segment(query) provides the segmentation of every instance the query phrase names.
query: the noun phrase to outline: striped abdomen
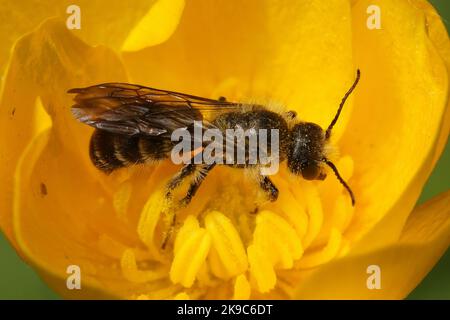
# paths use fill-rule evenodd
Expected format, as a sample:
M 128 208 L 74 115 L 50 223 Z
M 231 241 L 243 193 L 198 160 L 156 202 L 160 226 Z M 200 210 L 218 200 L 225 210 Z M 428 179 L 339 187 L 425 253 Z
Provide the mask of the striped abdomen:
M 172 146 L 170 139 L 165 139 L 160 137 L 142 136 L 130 136 L 118 134 L 96 129 L 91 137 L 90 146 L 90 156 L 93 163 L 97 168 L 107 173 L 109 173 L 116 169 L 136 164 L 161 160 L 167 158 L 171 150 Z

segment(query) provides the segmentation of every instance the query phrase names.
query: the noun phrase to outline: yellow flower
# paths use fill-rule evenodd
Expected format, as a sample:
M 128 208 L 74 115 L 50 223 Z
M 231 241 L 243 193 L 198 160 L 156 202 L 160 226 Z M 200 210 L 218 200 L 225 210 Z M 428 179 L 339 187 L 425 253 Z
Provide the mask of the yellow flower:
M 82 29 L 68 31 L 63 20 L 68 2 L 55 1 L 47 7 L 29 8 L 21 2 L 9 1 L 1 10 L 20 12 L 0 29 L 8 41 L 0 53 L 0 64 L 5 71 L 0 106 L 0 226 L 16 250 L 61 296 L 76 298 L 108 297 L 145 299 L 252 298 L 403 298 L 417 285 L 450 244 L 450 191 L 418 208 L 413 208 L 424 184 L 444 148 L 449 133 L 448 72 L 450 65 L 450 41 L 438 15 L 425 0 L 375 0 L 381 11 L 381 30 L 367 29 L 367 7 L 375 1 L 310 0 L 306 1 L 177 1 L 160 0 L 150 4 L 135 2 L 124 7 L 105 1 L 79 1 L 82 14 Z M 259 195 L 240 170 L 219 167 L 210 174 L 189 207 L 178 213 L 180 223 L 167 250 L 159 249 L 171 215 L 163 196 L 165 183 L 179 169 L 168 161 L 156 166 L 126 168 L 107 177 L 94 168 L 88 157 L 88 144 L 92 129 L 77 122 L 70 113 L 71 97 L 66 94 L 67 89 L 111 81 L 126 81 L 209 97 L 225 96 L 230 100 L 274 101 L 298 112 L 301 118 L 327 127 L 357 68 L 361 68 L 363 77 L 352 102 L 345 108 L 334 133 L 333 142 L 341 151 L 334 161 L 355 192 L 357 203 L 354 209 L 341 185 L 333 178 L 313 183 L 289 176 L 284 168 L 273 178 L 281 193 L 277 202 L 262 206 L 255 215 L 249 213 Z M 80 265 L 82 290 L 66 289 L 67 266 Z M 381 268 L 381 290 L 367 289 L 367 268 L 373 264 Z M 11 43 L 15 42 L 7 67 L 3 68 Z

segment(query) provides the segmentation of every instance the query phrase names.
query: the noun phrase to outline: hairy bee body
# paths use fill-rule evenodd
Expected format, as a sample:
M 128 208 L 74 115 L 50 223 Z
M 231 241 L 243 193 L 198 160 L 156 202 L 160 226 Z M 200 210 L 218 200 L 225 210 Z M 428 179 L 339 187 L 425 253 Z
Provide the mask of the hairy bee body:
M 93 163 L 97 168 L 106 173 L 110 173 L 117 169 L 137 164 L 152 163 L 169 158 L 172 149 L 175 144 L 168 136 L 159 137 L 144 135 L 128 135 L 96 129 L 91 137 L 90 146 L 90 157 Z M 231 129 L 239 128 L 246 132 L 253 129 L 257 136 L 257 142 L 261 141 L 259 134 L 261 129 L 267 130 L 267 146 L 270 150 L 271 130 L 276 129 L 279 134 L 279 160 L 282 161 L 286 158 L 290 143 L 290 137 L 287 120 L 283 116 L 275 112 L 268 110 L 261 106 L 245 106 L 242 110 L 220 114 L 212 123 L 226 136 L 226 130 Z M 244 165 L 236 162 L 229 164 L 226 163 L 224 158 L 224 164 L 232 167 L 241 168 L 260 165 L 260 159 L 256 157 L 257 163 L 249 163 L 249 154 L 248 143 L 245 150 L 246 154 Z M 237 147 L 235 146 L 234 154 L 237 155 Z
M 262 106 L 252 106 L 248 112 L 249 107 L 245 108 L 241 111 L 225 113 L 218 116 L 213 122 L 222 132 L 225 137 L 226 133 L 226 130 L 239 128 L 246 132 L 253 130 L 256 134 L 258 143 L 256 153 L 259 153 L 260 142 L 263 140 L 267 143 L 267 148 L 271 150 L 271 138 L 272 130 L 277 130 L 278 134 L 279 152 L 279 161 L 283 161 L 287 155 L 287 150 L 289 149 L 290 139 L 288 124 L 285 117 L 275 112 L 268 110 Z M 259 166 L 261 159 L 257 157 L 256 159 L 256 163 L 250 163 L 249 156 L 250 149 L 248 143 L 245 144 L 245 163 L 241 164 L 235 161 L 231 164 L 225 164 L 232 167 L 241 168 L 245 168 L 251 166 Z M 263 139 L 261 139 L 261 129 L 266 130 L 267 136 Z M 236 155 L 238 151 L 236 145 L 233 154 Z
M 266 149 L 272 149 L 272 135 L 277 138 L 277 162 L 287 160 L 287 167 L 291 172 L 308 180 L 323 180 L 326 176 L 324 165 L 331 168 L 342 185 L 347 189 L 353 204 L 355 203 L 353 192 L 340 175 L 334 164 L 328 159 L 326 150 L 333 127 L 338 119 L 345 102 L 358 83 L 361 74 L 358 69 L 356 80 L 343 98 L 335 116 L 325 131 L 316 123 L 297 121 L 295 111 L 278 114 L 261 105 L 229 102 L 224 99 L 215 100 L 172 91 L 162 90 L 126 83 L 108 83 L 82 88 L 72 89 L 68 91 L 75 94 L 72 112 L 78 120 L 95 128 L 90 143 L 90 156 L 94 165 L 104 172 L 109 173 L 119 168 L 141 163 L 150 163 L 168 158 L 177 142 L 172 140 L 173 133 L 182 128 L 194 133 L 194 140 L 189 139 L 189 144 L 197 145 L 195 135 L 197 121 L 207 124 L 205 128 L 217 130 L 226 137 L 219 152 L 219 157 L 227 157 L 222 147 L 230 145 L 235 149 L 232 157 L 243 147 L 228 138 L 227 129 L 240 129 L 245 132 L 252 130 L 252 138 L 257 135 L 257 145 L 256 149 L 260 148 L 260 137 L 266 132 Z M 250 162 L 250 151 L 247 147 L 251 140 L 249 136 L 245 138 L 244 161 L 195 162 L 196 148 L 190 149 L 189 160 L 195 160 L 186 164 L 167 184 L 167 198 L 187 178 L 192 180 L 185 197 L 181 201 L 182 206 L 188 204 L 209 172 L 219 163 L 239 168 L 262 165 L 260 156 Z M 267 171 L 261 169 L 256 178 L 259 185 L 267 194 L 270 201 L 276 201 L 279 191 L 269 178 Z M 202 142 L 198 149 L 202 153 L 208 147 Z

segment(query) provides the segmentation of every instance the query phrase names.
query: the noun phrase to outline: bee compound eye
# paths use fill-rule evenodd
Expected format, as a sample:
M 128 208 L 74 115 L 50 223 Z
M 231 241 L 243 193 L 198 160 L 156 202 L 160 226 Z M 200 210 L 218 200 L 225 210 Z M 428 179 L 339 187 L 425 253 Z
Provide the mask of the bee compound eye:
M 312 162 L 308 162 L 303 165 L 302 166 L 302 175 L 304 179 L 309 180 L 314 180 L 318 179 L 319 176 L 320 178 L 320 170 L 317 164 Z
M 328 176 L 327 175 L 325 172 L 321 171 L 318 176 L 317 179 L 318 180 L 326 180 L 324 179 Z

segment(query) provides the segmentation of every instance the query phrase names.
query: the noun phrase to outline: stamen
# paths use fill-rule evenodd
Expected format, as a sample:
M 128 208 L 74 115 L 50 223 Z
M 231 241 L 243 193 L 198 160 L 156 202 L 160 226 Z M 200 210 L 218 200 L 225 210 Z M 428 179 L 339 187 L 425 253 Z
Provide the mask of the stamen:
M 281 243 L 280 243 L 279 239 L 272 238 L 271 230 L 270 226 L 266 223 L 259 223 L 255 229 L 254 238 L 254 243 L 260 247 L 267 257 L 270 264 L 274 267 L 276 266 L 280 268 L 288 268 L 292 267 L 293 261 L 288 248 Z
M 199 287 L 214 287 L 220 284 L 220 280 L 213 277 L 212 274 L 208 261 L 205 261 L 200 268 L 196 278 L 197 278 Z M 196 290 L 195 294 L 198 294 L 198 290 Z
M 348 240 L 344 238 L 342 238 L 341 247 L 336 257 L 341 257 L 346 256 L 350 249 L 350 244 Z
M 249 283 L 245 275 L 242 274 L 237 277 L 236 278 L 234 286 L 234 290 L 233 299 L 236 300 L 246 300 L 250 298 L 251 292 L 251 288 Z
M 227 280 L 231 278 L 225 265 L 214 247 L 212 247 L 209 254 L 208 259 L 209 265 L 211 269 L 211 271 L 214 276 L 224 280 Z
M 263 211 L 258 214 L 257 219 L 257 224 L 254 236 L 254 244 L 260 246 L 268 256 L 271 261 L 273 266 L 284 269 L 292 268 L 294 260 L 298 259 L 303 255 L 303 250 L 300 239 L 297 235 L 293 227 L 285 220 L 273 212 L 267 211 Z
M 226 270 L 226 274 L 231 277 L 235 276 L 244 272 L 247 270 L 248 265 L 246 253 L 238 233 L 231 220 L 221 213 L 217 211 L 213 211 L 206 215 L 205 220 L 205 226 L 212 240 L 212 244 Z
M 251 214 L 243 214 L 239 215 L 238 219 L 238 228 L 240 232 L 240 236 L 244 243 L 249 243 L 253 235 L 253 229 L 252 224 L 254 220 L 252 216 L 254 212 L 253 210 Z
M 316 188 L 308 183 L 304 183 L 304 196 L 306 203 L 306 207 L 309 218 L 309 222 L 307 232 L 303 240 L 303 245 L 306 250 L 309 246 L 318 235 L 323 224 L 323 211 L 320 197 Z
M 120 185 L 118 190 L 114 193 L 113 198 L 113 206 L 117 215 L 117 217 L 123 221 L 127 222 L 127 213 L 128 205 L 131 195 L 132 189 L 132 185 L 130 181 L 125 181 Z
M 185 220 L 182 227 L 178 232 L 176 236 L 174 247 L 174 254 L 176 255 L 179 251 L 183 244 L 189 239 L 190 235 L 199 229 L 200 229 L 199 223 L 196 217 L 192 216 L 188 216 Z
M 169 206 L 165 198 L 164 189 L 159 187 L 150 197 L 146 203 L 141 213 L 137 228 L 137 232 L 140 239 L 148 248 L 150 252 L 155 259 L 159 261 L 164 259 L 161 254 L 160 250 L 160 241 L 156 241 L 155 233 L 157 225 L 160 219 L 161 213 L 167 212 L 169 210 Z
M 334 258 L 338 253 L 341 247 L 342 235 L 337 229 L 332 229 L 328 243 L 323 249 L 310 253 L 306 254 L 296 265 L 297 268 L 304 269 L 316 267 L 323 264 L 328 262 Z
M 283 192 L 280 193 L 277 203 L 269 208 L 275 211 L 280 211 L 281 208 L 280 215 L 288 221 L 295 229 L 300 239 L 302 239 L 305 237 L 308 226 L 308 216 L 303 206 L 299 201 L 292 192 L 289 185 L 285 180 L 281 179 L 274 179 L 276 184 Z M 300 187 L 297 183 L 295 187 Z
M 251 283 L 252 287 L 261 293 L 265 293 L 270 291 L 275 287 L 277 279 L 276 274 L 271 263 L 268 258 L 264 251 L 257 244 L 251 244 L 247 249 L 247 253 L 250 267 Z
M 333 226 L 337 228 L 340 232 L 344 232 L 346 230 L 352 219 L 354 211 L 354 208 L 348 200 L 348 194 L 341 194 L 336 198 L 333 213 Z
M 182 243 L 178 242 L 177 250 L 176 250 L 170 271 L 170 279 L 174 284 L 179 283 L 185 287 L 189 288 L 193 285 L 197 275 L 208 254 L 211 244 L 211 237 L 205 229 L 201 228 L 195 229 L 189 233 L 182 231 L 184 225 L 180 230 L 185 236 L 186 240 Z
M 328 242 L 331 230 L 334 228 L 338 230 L 342 234 L 346 229 L 351 221 L 353 216 L 354 208 L 348 200 L 348 194 L 338 194 L 336 200 L 329 200 L 334 202 L 334 205 L 330 206 L 331 208 L 329 213 L 319 234 L 313 242 L 309 248 L 319 248 L 324 246 Z
M 286 298 L 294 291 L 290 281 L 298 278 L 299 270 L 317 267 L 347 253 L 351 243 L 342 237 L 353 216 L 353 209 L 341 185 L 333 178 L 319 183 L 300 180 L 287 180 L 283 171 L 271 178 L 280 190 L 278 201 L 271 203 L 263 203 L 252 200 L 248 193 L 257 193 L 250 181 L 218 170 L 216 177 L 222 177 L 221 182 L 211 188 L 212 195 L 197 200 L 202 206 L 191 206 L 179 214 L 179 221 L 184 221 L 180 229 L 172 235 L 174 244 L 163 255 L 160 247 L 164 223 L 173 208 L 165 199 L 163 186 L 154 191 L 143 208 L 137 229 L 140 240 L 146 245 L 152 261 L 158 261 L 171 270 L 165 274 L 170 278 L 172 292 L 167 286 L 163 295 L 169 299 L 191 299 L 204 298 L 239 299 L 277 297 Z M 136 265 L 136 253 L 143 259 L 142 249 L 125 250 L 121 260 L 125 278 L 134 282 L 145 283 L 154 276 Z M 115 196 L 115 207 L 119 212 L 130 199 L 127 195 L 127 187 L 125 183 Z M 343 157 L 338 163 L 343 176 L 349 178 L 353 171 L 353 160 L 349 157 Z M 232 180 L 232 185 L 241 184 L 241 190 L 245 189 L 247 193 L 236 193 L 236 188 L 230 186 Z M 144 296 L 150 298 L 157 298 L 153 289 Z M 277 276 L 283 276 L 286 282 L 278 281 Z M 114 252 L 119 252 L 122 247 L 119 243 Z M 180 286 L 190 289 L 180 292 Z M 173 258 L 169 255 L 173 249 Z M 222 179 L 228 179 L 227 184 Z

